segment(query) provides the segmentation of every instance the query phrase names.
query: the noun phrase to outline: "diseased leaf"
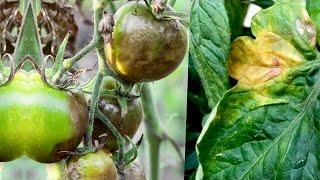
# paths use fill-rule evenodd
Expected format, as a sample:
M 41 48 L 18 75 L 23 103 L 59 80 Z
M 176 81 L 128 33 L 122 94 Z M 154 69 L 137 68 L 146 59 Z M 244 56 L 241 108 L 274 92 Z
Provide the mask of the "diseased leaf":
M 320 1 L 318 0 L 307 0 L 307 9 L 311 18 L 315 24 L 317 28 L 317 43 L 320 47 Z
M 320 65 L 319 52 L 315 49 L 314 27 L 305 9 L 305 3 L 296 0 L 288 1 L 277 2 L 271 7 L 258 13 L 252 23 L 252 29 L 256 39 L 245 37 L 240 37 L 233 42 L 228 68 L 231 76 L 239 81 L 237 85 L 225 93 L 222 99 L 216 107 L 216 114 L 212 114 L 205 126 L 198 140 L 197 149 L 200 165 L 197 174 L 197 178 L 221 180 L 262 179 L 320 179 L 320 95 Z
M 230 37 L 230 31 L 228 19 L 223 0 L 194 0 L 191 12 L 191 24 L 190 28 L 191 32 L 191 37 L 190 54 L 194 64 L 203 84 L 210 108 L 213 108 L 221 98 L 224 92 L 228 89 L 229 85 L 226 65 L 227 65 L 226 61 L 229 53 Z
M 307 60 L 311 60 L 315 59 L 317 55 L 315 51 L 316 37 L 316 30 L 313 23 L 310 18 L 306 10 L 305 0 L 278 0 L 279 2 L 275 3 L 272 7 L 263 10 L 255 16 L 252 22 L 252 32 L 254 36 L 258 37 L 260 32 L 269 31 L 279 35 L 291 43 L 304 55 Z
M 260 34 L 255 40 L 249 37 L 241 37 L 234 41 L 232 47 L 229 63 L 229 75 L 243 84 L 250 85 L 256 85 L 262 83 L 278 76 L 284 71 L 290 68 L 302 63 L 306 61 L 303 55 L 293 46 L 287 41 L 282 38 L 282 37 L 270 32 L 266 31 Z

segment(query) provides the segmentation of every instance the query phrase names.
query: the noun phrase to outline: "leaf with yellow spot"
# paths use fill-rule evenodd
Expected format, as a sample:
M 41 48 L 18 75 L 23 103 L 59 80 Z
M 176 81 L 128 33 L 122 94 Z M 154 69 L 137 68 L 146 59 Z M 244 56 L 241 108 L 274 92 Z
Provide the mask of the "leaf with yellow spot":
M 258 13 L 253 20 L 251 29 L 256 38 L 240 37 L 233 42 L 228 63 L 229 75 L 238 81 L 237 85 L 225 93 L 208 120 L 198 140 L 197 149 L 200 166 L 197 172 L 197 179 L 233 180 L 268 179 L 320 179 L 320 65 L 320 57 L 315 45 L 316 39 L 315 27 L 306 10 L 306 3 L 302 0 L 276 0 L 274 5 Z
M 284 71 L 290 68 L 302 63 L 306 61 L 305 59 L 297 49 L 287 41 L 280 36 L 276 34 L 269 32 L 260 33 L 260 35 L 254 40 L 249 37 L 241 37 L 235 40 L 232 45 L 232 49 L 230 57 L 228 61 L 229 67 L 229 75 L 241 83 L 248 85 L 255 85 L 267 81 L 276 77 L 280 75 Z

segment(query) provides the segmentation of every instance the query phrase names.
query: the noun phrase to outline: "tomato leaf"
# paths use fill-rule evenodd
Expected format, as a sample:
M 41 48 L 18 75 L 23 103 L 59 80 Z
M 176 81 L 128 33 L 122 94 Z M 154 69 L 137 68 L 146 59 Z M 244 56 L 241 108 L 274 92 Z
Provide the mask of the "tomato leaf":
M 198 140 L 197 149 L 200 165 L 196 178 L 212 179 L 320 179 L 320 168 L 319 164 L 320 150 L 320 113 L 320 62 L 319 53 L 315 47 L 314 27 L 308 15 L 304 1 L 290 0 L 276 2 L 273 6 L 258 13 L 252 23 L 252 31 L 256 38 L 244 37 L 237 38 L 232 45 L 230 57 L 228 61 L 228 68 L 230 75 L 238 81 L 237 85 L 225 93 L 222 99 L 216 107 L 216 111 L 207 122 Z
M 243 33 L 243 24 L 247 11 L 248 7 L 248 3 L 238 0 L 226 0 L 225 3 L 225 8 L 226 8 L 229 20 L 231 32 L 231 40 L 235 39 L 238 36 Z
M 298 49 L 307 59 L 312 60 L 316 58 L 317 54 L 315 50 L 316 38 L 316 30 L 313 23 L 310 18 L 305 8 L 306 4 L 304 0 L 278 0 L 278 2 L 270 8 L 262 10 L 261 13 L 258 13 L 253 20 L 251 29 L 254 36 L 258 37 L 260 32 L 267 31 L 273 32 L 281 36 L 288 41 Z
M 42 66 L 43 54 L 38 29 L 35 12 L 34 11 L 34 7 L 31 0 L 28 0 L 29 4 L 27 6 L 26 13 L 24 16 L 22 25 L 21 30 L 18 37 L 17 44 L 15 49 L 14 54 L 15 63 L 17 64 L 23 58 L 28 55 L 29 55 L 37 62 L 38 66 Z M 26 64 L 25 69 L 27 70 L 31 70 L 33 69 L 31 65 L 30 64 Z
M 222 0 L 194 0 L 191 12 L 191 27 L 190 25 L 191 35 L 190 54 L 196 69 L 201 79 L 208 101 L 210 109 L 211 107 L 212 109 L 221 98 L 224 92 L 228 89 L 229 85 L 226 65 L 226 61 L 229 53 L 230 37 L 230 29 L 227 14 Z
M 320 47 L 320 7 L 319 9 L 320 5 L 320 1 L 318 0 L 308 0 L 307 3 L 307 9 L 311 18 L 315 24 L 317 28 L 317 43 Z

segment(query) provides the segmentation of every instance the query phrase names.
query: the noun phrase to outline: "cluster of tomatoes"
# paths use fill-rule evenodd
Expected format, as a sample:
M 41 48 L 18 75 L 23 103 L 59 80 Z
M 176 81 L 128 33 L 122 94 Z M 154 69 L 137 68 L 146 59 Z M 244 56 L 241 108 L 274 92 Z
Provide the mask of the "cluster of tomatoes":
M 83 94 L 81 89 L 72 90 L 53 88 L 46 83 L 40 73 L 34 70 L 28 72 L 21 69 L 17 69 L 11 80 L 0 87 L 0 145 L 0 161 L 10 161 L 25 156 L 42 163 L 51 163 L 60 161 L 68 157 L 77 150 L 85 134 L 88 121 L 88 100 Z M 150 7 L 143 3 L 130 2 L 119 8 L 114 16 L 114 25 L 111 39 L 105 43 L 105 48 L 107 63 L 117 76 L 127 83 L 143 83 L 158 80 L 168 75 L 176 69 L 182 61 L 186 53 L 188 41 L 187 33 L 183 25 L 179 20 L 173 19 L 160 20 L 155 17 Z M 102 144 L 101 149 L 94 153 L 73 156 L 67 160 L 67 174 L 72 178 L 86 179 L 95 177 L 101 179 L 116 179 L 117 173 L 111 154 L 118 150 L 117 140 L 107 126 L 96 118 L 94 123 L 93 136 L 93 141 Z M 100 110 L 113 124 L 122 136 L 132 138 L 138 130 L 143 118 L 143 111 L 139 97 L 126 99 L 126 112 L 124 113 L 117 97 L 108 97 L 100 96 L 98 106 Z M 105 77 L 102 82 L 101 89 L 110 91 L 118 89 L 119 83 L 111 77 Z

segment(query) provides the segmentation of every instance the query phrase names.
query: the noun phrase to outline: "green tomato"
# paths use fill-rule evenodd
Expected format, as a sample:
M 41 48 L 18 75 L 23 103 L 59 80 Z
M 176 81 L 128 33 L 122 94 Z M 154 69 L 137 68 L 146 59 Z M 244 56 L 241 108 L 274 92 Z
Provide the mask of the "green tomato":
M 23 71 L 19 71 L 10 83 L 0 88 L 0 161 L 8 161 L 16 159 L 24 155 L 39 162 L 47 163 L 59 161 L 67 156 L 69 151 L 74 151 L 81 141 L 84 134 L 88 116 L 87 105 L 85 99 L 82 95 L 60 90 L 54 89 L 48 86 L 41 80 L 41 76 L 36 71 L 27 72 Z
M 105 49 L 106 53 L 108 56 L 107 61 L 112 70 L 116 72 L 123 80 L 134 83 L 155 81 L 165 77 L 175 70 L 181 63 L 187 51 L 188 41 L 188 37 L 186 29 L 180 21 L 173 19 L 160 20 L 155 18 L 150 8 L 143 3 L 129 2 L 121 7 L 114 15 L 115 23 L 114 28 L 110 42 L 106 44 Z
M 66 173 L 68 177 L 68 178 L 78 180 L 116 180 L 117 178 L 117 172 L 116 167 L 112 159 L 112 155 L 104 152 L 100 150 L 100 151 L 94 153 L 90 153 L 85 155 L 79 156 L 75 156 L 68 161 L 67 164 Z

